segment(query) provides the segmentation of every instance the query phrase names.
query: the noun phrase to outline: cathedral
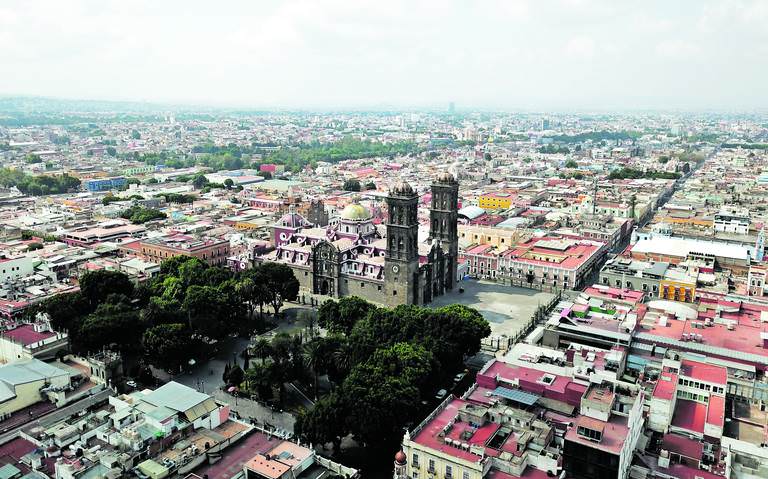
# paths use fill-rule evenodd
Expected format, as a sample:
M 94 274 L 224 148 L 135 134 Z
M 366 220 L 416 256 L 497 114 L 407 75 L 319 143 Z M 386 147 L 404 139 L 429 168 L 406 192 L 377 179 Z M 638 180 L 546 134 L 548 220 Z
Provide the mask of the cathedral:
M 317 295 L 337 298 L 350 295 L 358 296 L 372 302 L 391 307 L 403 304 L 419 305 L 431 302 L 433 298 L 454 289 L 457 279 L 458 236 L 457 231 L 458 201 L 458 183 L 454 176 L 447 172 L 438 176 L 431 186 L 430 226 L 428 242 L 419 242 L 418 195 L 408 183 L 400 182 L 391 188 L 386 198 L 387 214 L 384 234 L 374 225 L 372 212 L 357 202 L 347 205 L 338 218 L 326 224 L 316 223 L 293 212 L 284 215 L 272 228 L 274 250 L 260 259 L 267 261 L 280 262 L 291 267 L 301 286 L 301 294 Z

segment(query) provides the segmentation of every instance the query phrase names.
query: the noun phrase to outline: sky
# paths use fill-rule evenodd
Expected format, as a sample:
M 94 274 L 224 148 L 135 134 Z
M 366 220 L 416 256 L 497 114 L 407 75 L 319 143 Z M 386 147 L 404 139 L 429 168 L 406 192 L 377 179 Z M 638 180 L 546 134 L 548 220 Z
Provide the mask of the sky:
M 755 110 L 768 108 L 768 0 L 673 1 L 505 0 L 452 1 L 448 0 L 215 0 L 3 0 L 0 4 L 0 95 L 29 95 L 77 99 L 122 100 L 256 108 L 444 108 L 453 101 L 459 110 L 475 108 L 502 110 L 621 109 Z

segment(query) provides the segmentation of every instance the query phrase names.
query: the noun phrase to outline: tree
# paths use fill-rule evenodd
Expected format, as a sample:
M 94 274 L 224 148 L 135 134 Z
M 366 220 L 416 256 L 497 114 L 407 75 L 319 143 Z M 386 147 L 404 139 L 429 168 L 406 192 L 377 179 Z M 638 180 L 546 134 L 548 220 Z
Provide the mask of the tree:
M 342 188 L 346 191 L 353 191 L 357 192 L 361 191 L 361 186 L 359 180 L 353 178 L 345 180 L 345 181 Z
M 159 210 L 151 208 L 146 208 L 139 205 L 135 205 L 119 213 L 123 219 L 129 219 L 134 224 L 141 224 L 158 219 L 164 219 L 168 216 L 163 212 Z M 103 201 L 107 199 L 106 196 Z
M 43 246 L 41 243 L 37 242 L 31 242 L 33 243 L 29 243 L 27 247 L 27 251 L 33 251 L 38 250 L 43 248 Z
M 533 271 L 532 270 L 528 270 L 525 275 L 526 281 L 529 285 L 529 287 L 531 286 L 535 279 L 535 275 Z
M 73 341 L 75 349 L 81 353 L 93 352 L 114 345 L 123 350 L 135 349 L 140 343 L 144 329 L 139 320 L 139 313 L 126 304 L 110 304 L 106 303 L 98 306 L 94 312 L 85 317 L 77 330 Z
M 374 305 L 356 296 L 346 296 L 337 301 L 329 299 L 322 304 L 318 311 L 318 322 L 320 326 L 332 332 L 342 333 L 348 335 L 357 321 L 364 318 L 371 310 L 375 309 Z
M 569 160 L 565 163 L 565 167 L 568 168 L 578 168 L 578 164 L 573 160 Z
M 270 342 L 266 338 L 260 337 L 253 346 L 253 353 L 256 357 L 260 358 L 263 365 L 267 359 L 271 354 L 272 350 Z
M 386 348 L 380 348 L 366 361 L 354 367 L 342 386 L 343 402 L 346 412 L 346 422 L 351 432 L 368 444 L 396 444 L 402 437 L 403 426 L 415 418 L 422 395 L 431 385 L 430 377 L 436 365 L 432 354 L 421 346 L 403 343 L 398 343 Z
M 181 275 L 181 266 L 187 264 L 192 263 L 196 263 L 200 268 L 205 269 L 208 265 L 198 258 L 178 255 L 171 257 L 163 261 L 160 266 L 160 277 L 171 276 L 175 276 L 177 277 Z
M 147 329 L 143 334 L 141 343 L 149 361 L 155 366 L 167 369 L 174 370 L 187 363 L 188 360 L 193 358 L 199 350 L 199 341 L 194 340 L 189 329 L 183 324 L 175 323 L 173 324 L 161 324 Z
M 436 309 L 426 308 L 410 305 L 402 305 L 393 309 L 383 308 L 374 309 L 363 319 L 355 324 L 349 336 L 353 365 L 363 361 L 379 348 L 391 346 L 399 342 L 406 342 L 423 346 L 433 353 L 442 366 L 441 374 L 453 374 L 461 367 L 462 356 L 477 353 L 482 338 L 490 334 L 490 328 L 487 322 L 476 310 L 463 306 L 453 306 Z
M 234 181 L 230 178 L 228 178 L 224 180 L 224 183 L 223 183 L 226 189 L 231 189 L 234 185 Z
M 227 375 L 227 384 L 235 386 L 240 386 L 243 382 L 245 378 L 245 374 L 243 370 L 240 366 L 236 364 L 229 371 Z
M 341 446 L 342 438 L 348 434 L 348 429 L 346 425 L 346 412 L 340 393 L 333 392 L 328 396 L 322 398 L 309 410 L 304 410 L 299 413 L 294 426 L 294 431 L 297 436 L 302 438 L 306 441 L 319 444 L 333 443 L 334 453 L 338 452 Z
M 183 307 L 188 316 L 188 324 L 190 329 L 204 336 L 212 338 L 222 338 L 231 332 L 225 321 L 229 316 L 227 309 L 226 301 L 222 296 L 217 288 L 209 286 L 204 286 L 192 285 L 187 288 L 183 303 Z
M 305 363 L 312 372 L 313 376 L 313 397 L 317 400 L 317 394 L 318 378 L 320 371 L 320 369 L 324 363 L 324 355 L 326 352 L 324 349 L 322 340 L 317 338 L 305 344 L 303 354 L 304 352 Z
M 291 268 L 284 264 L 268 262 L 263 264 L 260 268 L 268 292 L 270 297 L 269 302 L 273 308 L 275 318 L 278 317 L 279 311 L 285 301 L 294 301 L 298 296 L 299 289 L 300 285 Z
M 30 308 L 28 314 L 31 320 L 39 312 L 47 314 L 51 321 L 52 327 L 57 330 L 68 330 L 71 334 L 78 325 L 82 317 L 92 311 L 91 307 L 88 301 L 80 291 L 75 293 L 61 294 L 50 296 L 38 304 Z
M 134 129 L 131 133 L 131 138 L 136 140 L 141 139 L 141 135 L 138 131 Z
M 87 272 L 81 276 L 79 281 L 80 289 L 83 295 L 94 307 L 98 304 L 104 302 L 107 297 L 112 294 L 124 294 L 130 297 L 133 293 L 134 287 L 128 276 L 123 273 L 117 271 L 101 270 Z
M 365 188 L 367 190 L 375 190 L 377 189 L 376 184 L 372 181 L 368 181 L 370 182 L 366 183 Z
M 209 181 L 206 176 L 202 174 L 199 174 L 194 177 L 193 181 L 193 185 L 195 189 L 201 189 L 208 184 L 209 184 Z
M 106 148 L 106 151 L 109 156 L 114 157 L 116 156 L 117 152 L 116 148 L 110 146 Z

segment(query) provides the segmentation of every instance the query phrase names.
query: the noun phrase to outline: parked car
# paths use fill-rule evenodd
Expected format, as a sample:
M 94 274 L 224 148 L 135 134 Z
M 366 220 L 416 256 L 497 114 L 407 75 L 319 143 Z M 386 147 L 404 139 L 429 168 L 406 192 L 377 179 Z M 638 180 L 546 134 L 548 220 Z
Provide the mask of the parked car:
M 441 400 L 445 398 L 447 394 L 448 393 L 446 389 L 440 389 L 437 393 L 435 397 L 437 400 Z

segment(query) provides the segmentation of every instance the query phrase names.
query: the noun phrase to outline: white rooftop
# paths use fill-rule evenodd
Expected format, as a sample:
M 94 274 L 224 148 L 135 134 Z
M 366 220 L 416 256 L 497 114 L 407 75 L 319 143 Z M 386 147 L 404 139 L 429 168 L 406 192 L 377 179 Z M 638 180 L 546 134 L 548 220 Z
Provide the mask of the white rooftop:
M 681 257 L 685 257 L 692 252 L 696 253 L 709 254 L 720 257 L 737 259 L 746 261 L 751 258 L 750 249 L 741 245 L 699 240 L 680 238 L 655 236 L 652 238 L 639 240 L 632 248 L 633 252 L 653 254 L 658 254 Z

